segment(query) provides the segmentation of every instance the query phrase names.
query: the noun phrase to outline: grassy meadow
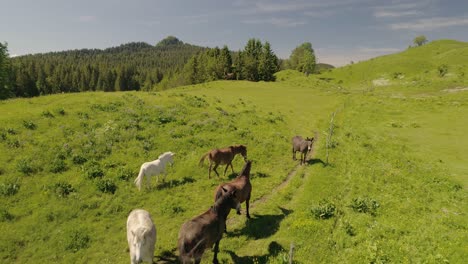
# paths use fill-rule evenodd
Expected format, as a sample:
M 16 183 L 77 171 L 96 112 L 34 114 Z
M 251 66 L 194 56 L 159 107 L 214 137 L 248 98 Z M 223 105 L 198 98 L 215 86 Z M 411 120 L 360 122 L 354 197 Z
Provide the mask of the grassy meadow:
M 308 77 L 294 71 L 277 72 L 277 82 L 218 81 L 160 92 L 87 93 L 54 95 L 28 99 L 0 101 L 0 262 L 33 263 L 128 263 L 125 220 L 132 209 L 143 208 L 151 212 L 158 234 L 154 261 L 174 262 L 178 254 L 176 249 L 178 231 L 183 222 L 207 210 L 213 204 L 213 191 L 218 184 L 237 176 L 229 170 L 226 176 L 208 178 L 207 164 L 198 167 L 199 158 L 210 149 L 235 144 L 247 144 L 249 158 L 254 161 L 251 174 L 253 186 L 251 220 L 231 213 L 227 228 L 229 232 L 221 241 L 219 259 L 223 263 L 287 263 L 290 246 L 294 244 L 294 263 L 463 263 L 468 257 L 467 207 L 468 161 L 468 90 L 467 65 L 457 58 L 468 53 L 467 43 L 443 41 Z M 142 162 L 153 160 L 166 151 L 176 152 L 174 167 L 168 167 L 166 181 L 152 179 L 151 186 L 139 192 L 133 183 Z M 316 131 L 320 136 L 307 166 L 299 166 L 291 159 L 290 140 L 293 135 L 313 136 Z M 388 65 L 398 65 L 416 57 L 420 62 L 390 71 Z M 448 64 L 448 71 L 443 77 L 438 74 L 439 61 Z M 331 140 L 327 143 L 332 113 L 336 112 Z M 242 167 L 242 159 L 237 156 L 233 165 L 237 173 Z M 203 262 L 210 263 L 213 254 L 207 249 Z M 374 79 L 390 79 L 389 83 L 375 85 Z

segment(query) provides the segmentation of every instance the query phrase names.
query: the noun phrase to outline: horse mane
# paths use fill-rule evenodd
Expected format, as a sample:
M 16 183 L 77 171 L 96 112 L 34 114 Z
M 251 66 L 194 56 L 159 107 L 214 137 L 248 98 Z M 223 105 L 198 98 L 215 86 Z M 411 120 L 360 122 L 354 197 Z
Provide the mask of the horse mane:
M 249 161 L 245 161 L 247 162 L 245 163 L 243 168 L 239 174 L 239 176 L 248 176 L 250 175 L 251 165 L 252 161 L 248 160 Z
M 169 155 L 170 156 L 176 155 L 174 153 L 169 151 L 170 152 L 166 152 L 160 155 L 158 158 L 159 159 L 163 158 Z
M 224 204 L 228 199 L 233 198 L 235 191 L 229 191 L 224 193 L 215 201 L 215 202 L 211 209 L 214 213 L 220 213 L 218 212 L 222 204 Z

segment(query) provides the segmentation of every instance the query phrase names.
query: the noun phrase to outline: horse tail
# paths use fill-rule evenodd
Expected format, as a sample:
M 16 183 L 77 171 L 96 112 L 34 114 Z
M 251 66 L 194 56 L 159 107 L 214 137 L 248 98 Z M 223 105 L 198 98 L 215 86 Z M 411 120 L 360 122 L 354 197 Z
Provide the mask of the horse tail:
M 209 152 L 208 152 L 202 156 L 199 162 L 199 166 L 202 166 L 204 161 L 209 154 L 211 153 Z
M 140 191 L 141 189 L 141 187 L 144 175 L 144 168 L 143 165 L 140 169 L 138 176 L 134 181 L 135 185 L 137 186 Z
M 179 253 L 180 261 L 183 263 L 191 263 L 191 258 L 194 257 L 194 253 L 206 239 L 207 238 L 204 238 L 202 239 L 196 243 L 194 247 L 188 251 L 188 249 L 186 245 L 184 240 L 182 240 L 182 242 L 179 246 Z

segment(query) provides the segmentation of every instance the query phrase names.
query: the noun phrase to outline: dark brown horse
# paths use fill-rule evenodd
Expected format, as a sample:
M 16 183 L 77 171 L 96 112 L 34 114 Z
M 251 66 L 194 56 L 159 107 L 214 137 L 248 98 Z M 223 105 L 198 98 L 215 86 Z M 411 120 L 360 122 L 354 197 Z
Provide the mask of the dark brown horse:
M 234 190 L 222 190 L 222 194 L 212 207 L 204 213 L 184 223 L 180 230 L 178 238 L 178 246 L 180 257 L 180 261 L 183 263 L 192 263 L 192 258 L 196 264 L 200 262 L 205 249 L 210 248 L 215 244 L 214 251 L 213 263 L 218 263 L 217 256 L 219 249 L 219 244 L 226 226 L 226 219 L 231 209 L 236 209 L 241 206 L 235 197 L 236 191 Z
M 247 150 L 246 146 L 242 145 L 233 145 L 235 146 L 230 146 L 226 148 L 220 149 L 214 149 L 203 155 L 199 163 L 201 166 L 204 160 L 208 156 L 210 162 L 209 169 L 209 179 L 211 176 L 211 170 L 213 169 L 219 178 L 219 175 L 216 169 L 219 165 L 227 164 L 224 173 L 224 177 L 226 174 L 226 172 L 230 164 L 233 174 L 234 172 L 232 164 L 232 161 L 237 154 L 241 154 L 246 161 L 247 157 Z M 213 163 L 215 164 L 213 168 Z
M 250 180 L 251 161 L 246 161 L 244 166 L 238 177 L 228 183 L 223 183 L 219 185 L 216 189 L 215 194 L 215 200 L 219 199 L 220 196 L 222 196 L 224 190 L 231 191 L 235 191 L 237 201 L 240 203 L 246 202 L 246 217 L 250 219 L 249 208 L 249 203 L 251 195 L 252 187 Z M 240 214 L 240 205 L 236 213 Z
M 292 144 L 293 160 L 296 160 L 296 153 L 297 151 L 301 152 L 301 161 L 300 165 L 305 164 L 307 154 L 312 150 L 312 148 L 314 141 L 314 137 L 310 138 L 307 137 L 305 140 L 300 136 L 294 136 L 292 139 Z

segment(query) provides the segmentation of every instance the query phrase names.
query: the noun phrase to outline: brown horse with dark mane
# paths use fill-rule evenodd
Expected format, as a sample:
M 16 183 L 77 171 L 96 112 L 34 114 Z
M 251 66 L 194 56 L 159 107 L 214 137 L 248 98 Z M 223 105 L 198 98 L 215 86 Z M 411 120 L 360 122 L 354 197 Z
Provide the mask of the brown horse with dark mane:
M 224 176 L 226 175 L 226 171 L 230 165 L 233 173 L 234 173 L 232 162 L 234 158 L 237 154 L 241 154 L 246 161 L 247 157 L 247 149 L 245 145 L 233 145 L 235 146 L 230 146 L 226 148 L 218 149 L 214 149 L 203 155 L 199 163 L 201 166 L 206 157 L 208 157 L 210 162 L 209 169 L 209 179 L 211 176 L 211 170 L 213 169 L 219 178 L 219 175 L 216 169 L 219 165 L 227 164 L 224 172 Z M 214 167 L 212 166 L 214 162 Z
M 206 248 L 211 248 L 215 243 L 214 252 L 213 263 L 218 263 L 217 256 L 219 249 L 219 243 L 222 238 L 223 232 L 226 227 L 226 219 L 231 209 L 236 209 L 241 206 L 235 197 L 237 191 L 233 190 L 229 191 L 224 188 L 221 195 L 210 209 L 204 213 L 184 223 L 180 230 L 178 238 L 178 246 L 181 263 L 192 263 L 192 258 L 196 263 L 200 263 L 203 254 Z
M 296 136 L 292 138 L 292 144 L 293 160 L 296 160 L 296 153 L 298 150 L 301 154 L 300 161 L 300 165 L 305 164 L 307 154 L 312 151 L 312 147 L 314 142 L 314 137 L 310 138 L 307 137 L 305 140 L 300 136 Z
M 223 190 L 227 190 L 230 191 L 234 190 L 236 194 L 236 200 L 240 203 L 246 202 L 246 217 L 250 219 L 249 208 L 249 203 L 251 195 L 252 187 L 250 180 L 250 175 L 251 165 L 252 161 L 246 161 L 244 166 L 238 177 L 228 183 L 223 183 L 219 185 L 216 189 L 215 194 L 215 202 L 223 194 Z M 240 214 L 240 205 L 236 213 Z

